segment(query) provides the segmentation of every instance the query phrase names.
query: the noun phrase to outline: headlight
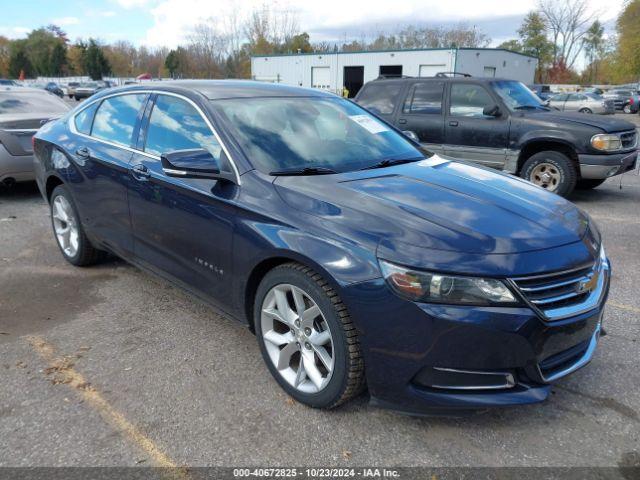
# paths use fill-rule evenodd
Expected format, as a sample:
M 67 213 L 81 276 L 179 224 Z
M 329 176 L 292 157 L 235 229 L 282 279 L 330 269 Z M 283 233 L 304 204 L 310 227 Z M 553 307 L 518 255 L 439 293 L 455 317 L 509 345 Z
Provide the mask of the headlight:
M 390 287 L 399 295 L 412 301 L 418 302 L 485 306 L 498 304 L 502 305 L 509 304 L 514 305 L 519 303 L 506 285 L 501 280 L 473 277 L 455 276 L 429 272 L 412 270 L 380 259 L 380 264 L 383 275 Z
M 622 145 L 621 139 L 618 135 L 612 134 L 600 134 L 594 135 L 591 139 L 591 144 L 595 149 L 603 151 L 610 151 L 617 150 L 621 149 Z

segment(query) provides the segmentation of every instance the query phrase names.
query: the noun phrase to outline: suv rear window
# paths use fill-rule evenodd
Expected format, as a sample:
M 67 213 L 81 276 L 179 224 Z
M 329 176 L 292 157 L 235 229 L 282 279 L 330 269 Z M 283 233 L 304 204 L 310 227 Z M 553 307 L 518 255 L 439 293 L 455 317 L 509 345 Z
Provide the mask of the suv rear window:
M 367 85 L 359 96 L 357 101 L 362 106 L 377 114 L 392 114 L 398 96 L 402 88 L 403 84 L 395 82 L 393 83 L 384 82 L 376 83 L 375 82 Z
M 442 106 L 442 100 L 444 88 L 444 82 L 431 82 L 418 83 L 414 86 L 406 100 L 403 109 L 403 113 L 424 114 L 441 114 Z

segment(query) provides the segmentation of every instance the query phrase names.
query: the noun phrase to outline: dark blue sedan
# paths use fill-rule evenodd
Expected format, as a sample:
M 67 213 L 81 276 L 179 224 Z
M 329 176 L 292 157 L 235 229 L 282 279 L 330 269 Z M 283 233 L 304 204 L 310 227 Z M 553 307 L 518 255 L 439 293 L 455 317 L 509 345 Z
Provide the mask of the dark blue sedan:
M 35 136 L 37 183 L 50 206 L 54 236 L 65 259 L 78 267 L 101 261 L 107 251 L 176 283 L 254 330 L 268 369 L 284 390 L 298 401 L 314 407 L 332 408 L 358 395 L 367 386 L 374 404 L 412 413 L 532 403 L 546 399 L 551 383 L 587 364 L 595 352 L 609 286 L 610 268 L 596 224 L 582 211 L 560 197 L 517 178 L 429 154 L 392 127 L 352 102 L 320 91 L 243 81 L 183 81 L 125 87 L 98 93 L 63 118 L 45 125 Z

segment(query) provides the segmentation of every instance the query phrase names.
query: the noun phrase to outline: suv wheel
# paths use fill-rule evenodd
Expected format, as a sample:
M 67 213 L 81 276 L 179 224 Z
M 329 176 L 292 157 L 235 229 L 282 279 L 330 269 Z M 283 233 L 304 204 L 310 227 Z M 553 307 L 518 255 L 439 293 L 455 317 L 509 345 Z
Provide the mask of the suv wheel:
M 254 310 L 256 336 L 264 359 L 272 375 L 284 390 L 298 401 L 314 408 L 332 408 L 358 395 L 364 388 L 364 364 L 356 331 L 345 306 L 336 293 L 322 277 L 309 268 L 296 263 L 288 263 L 275 268 L 264 277 L 257 291 Z
M 533 155 L 526 161 L 521 170 L 520 175 L 523 178 L 547 190 L 562 196 L 567 196 L 574 190 L 577 180 L 577 173 L 574 163 L 565 155 L 556 151 L 543 151 Z
M 53 190 L 50 201 L 50 206 L 52 222 L 55 237 L 59 247 L 65 259 L 72 264 L 78 266 L 84 266 L 93 264 L 101 260 L 105 253 L 93 247 L 89 240 L 84 232 L 77 209 L 69 192 L 65 186 L 60 185 Z
M 597 187 L 604 183 L 607 179 L 581 179 L 577 181 L 577 183 L 576 188 L 585 190 L 588 189 L 592 189 Z
M 626 114 L 631 114 L 631 106 L 630 104 L 626 104 L 623 108 L 623 112 Z

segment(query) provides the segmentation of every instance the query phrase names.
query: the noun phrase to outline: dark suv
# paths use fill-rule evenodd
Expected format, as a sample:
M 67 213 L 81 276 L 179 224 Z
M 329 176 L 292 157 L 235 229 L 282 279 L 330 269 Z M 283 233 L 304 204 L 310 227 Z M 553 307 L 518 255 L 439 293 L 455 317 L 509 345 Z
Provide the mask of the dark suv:
M 395 126 L 435 153 L 474 162 L 518 175 L 548 190 L 567 197 L 574 188 L 593 188 L 603 183 L 607 178 L 633 169 L 637 160 L 637 133 L 633 124 L 622 120 L 555 111 L 547 107 L 524 85 L 517 81 L 491 78 L 453 77 L 439 74 L 435 77 L 425 78 L 378 79 L 366 84 L 354 100 Z

